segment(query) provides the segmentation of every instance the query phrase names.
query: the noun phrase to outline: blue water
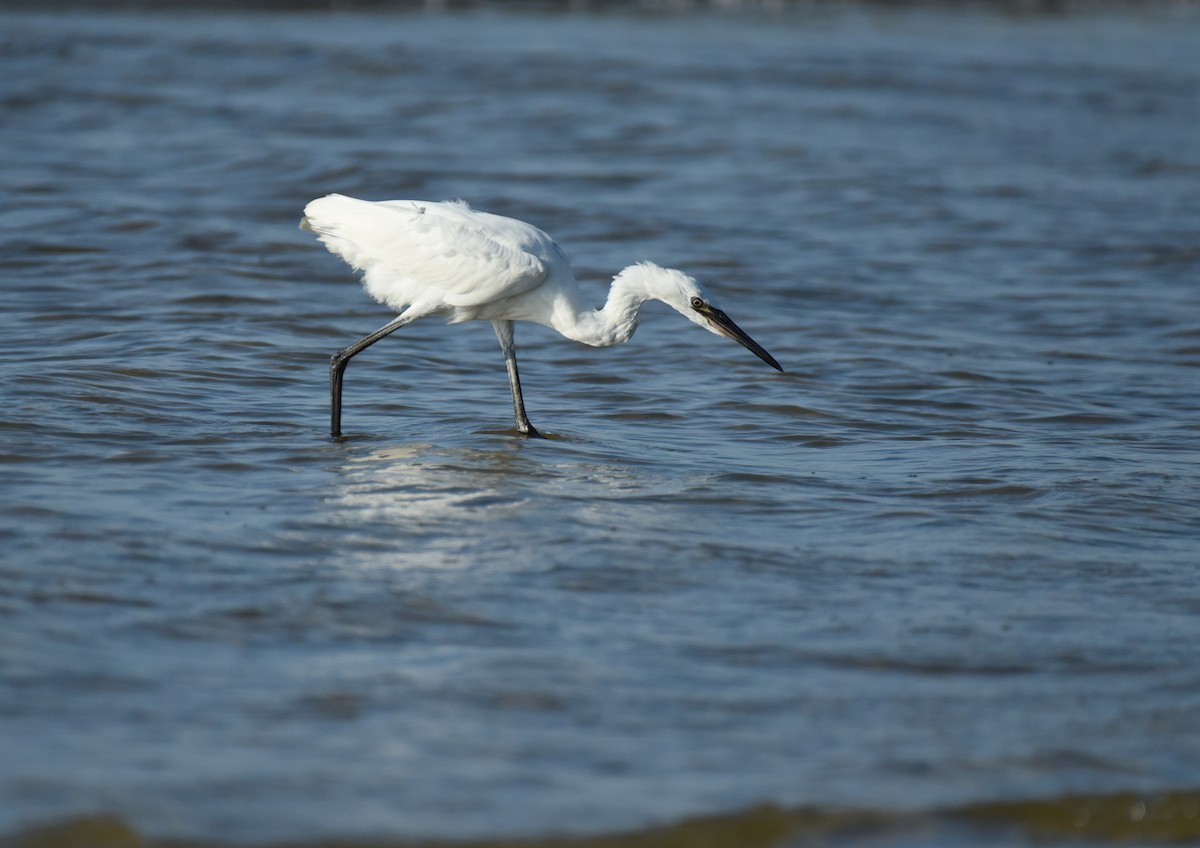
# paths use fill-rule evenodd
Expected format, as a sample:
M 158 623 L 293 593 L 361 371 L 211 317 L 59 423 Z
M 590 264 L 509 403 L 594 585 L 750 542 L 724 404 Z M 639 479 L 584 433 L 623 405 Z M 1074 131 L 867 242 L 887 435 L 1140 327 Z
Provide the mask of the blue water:
M 218 843 L 333 839 L 498 838 L 621 832 L 763 805 L 921 815 L 993 801 L 1053 801 L 1069 794 L 1196 792 L 1200 784 L 1200 397 L 1200 20 L 1185 7 L 1171 11 L 1012 16 L 989 12 L 812 10 L 775 15 L 499 12 L 0 14 L 4 250 L 0 255 L 0 833 L 86 814 L 111 816 L 146 836 Z M 390 318 L 297 223 L 305 201 L 332 191 L 367 197 L 468 198 L 476 207 L 533 221 L 561 242 L 598 304 L 613 272 L 640 258 L 685 269 L 785 366 L 781 376 L 738 347 L 653 308 L 628 346 L 594 351 L 524 324 L 516 332 L 529 416 L 550 440 L 514 436 L 502 358 L 488 325 L 413 324 L 356 358 L 347 374 L 344 442 L 328 440 L 327 357 Z M 1002 844 L 986 827 L 953 837 L 952 844 Z

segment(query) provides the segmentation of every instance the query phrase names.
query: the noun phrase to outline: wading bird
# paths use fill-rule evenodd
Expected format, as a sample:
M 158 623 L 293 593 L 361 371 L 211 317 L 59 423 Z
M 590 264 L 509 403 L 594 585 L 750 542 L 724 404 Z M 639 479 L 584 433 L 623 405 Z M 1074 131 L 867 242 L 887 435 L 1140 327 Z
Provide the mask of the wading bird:
M 452 323 L 474 320 L 491 320 L 506 360 L 517 430 L 527 436 L 538 436 L 525 411 L 515 356 L 513 321 L 524 320 L 551 327 L 565 337 L 592 346 L 604 347 L 628 341 L 637 327 L 640 306 L 647 300 L 661 300 L 699 326 L 739 342 L 776 370 L 784 370 L 770 354 L 739 328 L 695 280 L 679 271 L 644 262 L 627 267 L 614 277 L 605 305 L 597 310 L 587 302 L 560 247 L 544 231 L 522 221 L 473 210 L 464 201 L 436 202 L 401 200 L 373 202 L 332 194 L 308 203 L 300 226 L 313 232 L 325 246 L 363 274 L 363 285 L 370 296 L 400 313 L 386 325 L 333 355 L 330 362 L 331 437 L 341 437 L 342 381 L 349 359 L 384 337 L 419 318 L 438 314 Z

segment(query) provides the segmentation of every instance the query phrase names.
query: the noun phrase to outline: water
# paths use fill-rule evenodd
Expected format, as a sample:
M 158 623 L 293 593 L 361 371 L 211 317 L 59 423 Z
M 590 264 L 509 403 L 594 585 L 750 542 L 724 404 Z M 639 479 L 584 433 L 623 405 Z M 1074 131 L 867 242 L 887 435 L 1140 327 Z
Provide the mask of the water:
M 51 824 L 59 844 L 94 844 L 102 833 L 225 842 L 514 838 L 625 833 L 689 844 L 862 844 L 1025 845 L 1069 832 L 1108 838 L 1200 839 L 1200 471 L 1200 57 L 1194 13 L 1008 16 L 975 12 L 812 11 L 779 15 L 528 14 L 487 10 L 440 14 L 3 14 L 0 31 L 5 251 L 0 256 L 0 550 L 0 833 Z M 528 408 L 547 442 L 514 437 L 502 359 L 489 326 L 412 325 L 355 360 L 346 378 L 345 442 L 327 440 L 327 356 L 389 318 L 297 223 L 305 201 L 333 190 L 368 197 L 459 198 L 537 223 L 559 238 L 599 302 L 609 275 L 641 257 L 693 272 L 788 371 L 780 376 L 742 349 L 651 307 L 630 345 L 593 351 L 524 324 L 517 329 Z

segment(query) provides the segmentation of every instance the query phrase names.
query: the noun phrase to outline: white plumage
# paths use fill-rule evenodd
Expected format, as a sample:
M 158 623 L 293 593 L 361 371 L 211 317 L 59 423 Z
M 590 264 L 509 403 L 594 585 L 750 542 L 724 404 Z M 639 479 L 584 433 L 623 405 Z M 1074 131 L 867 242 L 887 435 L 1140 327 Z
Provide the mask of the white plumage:
M 370 295 L 398 312 L 417 307 L 414 312 L 424 315 L 450 307 L 475 307 L 528 292 L 546 280 L 549 267 L 540 257 L 553 253 L 557 247 L 545 233 L 520 221 L 471 210 L 464 201 L 429 203 L 402 200 L 369 202 L 334 194 L 311 202 L 305 209 L 305 222 L 331 250 L 364 274 L 364 285 Z
M 437 314 L 451 321 L 492 320 L 507 361 L 518 431 L 537 436 L 525 413 L 516 366 L 512 321 L 525 320 L 552 327 L 567 338 L 597 347 L 628 341 L 635 331 L 641 304 L 650 299 L 663 301 L 700 326 L 738 341 L 780 371 L 778 363 L 713 304 L 712 299 L 696 281 L 681 272 L 645 263 L 630 266 L 615 277 L 604 307 L 594 310 L 581 292 L 566 257 L 549 235 L 524 221 L 472 210 L 466 203 L 401 200 L 371 202 L 334 194 L 309 202 L 301 226 L 314 232 L 329 249 L 362 273 L 366 292 L 399 314 L 387 325 L 333 356 L 331 363 L 331 433 L 339 437 L 342 376 L 349 358 L 410 321 Z

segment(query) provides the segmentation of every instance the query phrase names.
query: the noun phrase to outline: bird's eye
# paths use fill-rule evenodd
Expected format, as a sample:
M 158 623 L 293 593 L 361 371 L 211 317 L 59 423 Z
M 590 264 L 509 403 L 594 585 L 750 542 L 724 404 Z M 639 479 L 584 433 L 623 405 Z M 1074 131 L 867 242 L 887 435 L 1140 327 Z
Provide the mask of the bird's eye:
M 699 297 L 692 297 L 690 301 L 691 307 L 698 310 L 704 307 L 704 301 Z

